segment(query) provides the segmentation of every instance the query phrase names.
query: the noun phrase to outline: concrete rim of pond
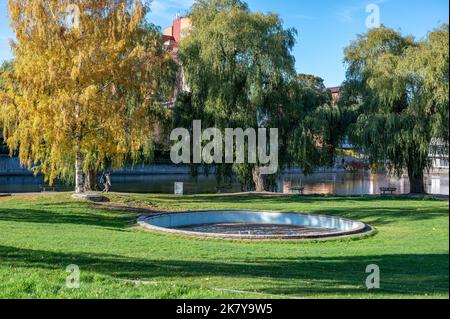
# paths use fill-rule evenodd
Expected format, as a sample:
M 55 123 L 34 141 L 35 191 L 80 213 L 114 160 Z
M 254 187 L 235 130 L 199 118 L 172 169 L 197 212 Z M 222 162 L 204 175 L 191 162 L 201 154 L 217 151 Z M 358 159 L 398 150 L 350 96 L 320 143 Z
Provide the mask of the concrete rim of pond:
M 206 239 L 249 240 L 327 240 L 353 237 L 371 233 L 374 229 L 370 226 L 361 222 L 333 216 L 299 213 L 278 211 L 242 210 L 207 210 L 203 211 L 172 212 L 141 216 L 137 221 L 137 225 L 147 231 L 173 235 Z M 294 227 L 302 228 L 306 228 L 313 231 L 304 233 L 300 232 L 291 234 L 235 234 L 231 233 L 203 232 L 187 230 L 183 230 L 183 227 L 224 224 L 239 224 L 241 223 L 256 225 L 267 225 Z

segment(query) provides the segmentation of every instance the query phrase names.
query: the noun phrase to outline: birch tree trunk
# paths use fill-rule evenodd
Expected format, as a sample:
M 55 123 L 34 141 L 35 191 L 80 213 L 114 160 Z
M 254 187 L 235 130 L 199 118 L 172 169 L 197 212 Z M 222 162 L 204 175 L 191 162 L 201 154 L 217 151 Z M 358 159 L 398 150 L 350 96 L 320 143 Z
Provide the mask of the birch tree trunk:
M 75 137 L 77 145 L 76 144 L 75 165 L 75 193 L 85 193 L 85 184 L 83 168 L 84 168 L 84 158 L 82 153 L 80 149 L 80 145 L 82 140 L 82 131 L 80 122 L 81 112 L 81 108 L 78 103 L 75 107 L 75 111 L 76 117 L 78 121 L 77 126 L 78 126 L 76 132 Z
M 76 153 L 75 164 L 75 192 L 78 193 L 84 193 L 85 191 L 85 186 L 83 168 L 83 156 L 82 154 L 78 149 Z

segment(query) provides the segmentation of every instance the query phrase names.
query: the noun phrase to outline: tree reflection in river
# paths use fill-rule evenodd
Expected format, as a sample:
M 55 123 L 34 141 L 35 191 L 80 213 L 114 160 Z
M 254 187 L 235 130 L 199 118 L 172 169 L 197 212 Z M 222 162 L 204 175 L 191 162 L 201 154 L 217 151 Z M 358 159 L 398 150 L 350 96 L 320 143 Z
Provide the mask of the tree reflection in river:
M 379 187 L 397 187 L 397 194 L 404 194 L 409 192 L 409 184 L 408 179 L 404 177 L 399 179 L 382 174 L 372 174 L 368 172 L 336 172 L 332 173 L 324 172 L 306 176 L 299 174 L 290 174 L 280 178 L 278 183 L 279 191 L 282 192 L 284 181 L 290 181 L 291 185 L 300 186 L 305 188 L 304 194 L 326 194 L 349 195 L 379 194 Z M 239 183 L 235 182 L 229 185 L 219 187 L 214 176 L 201 176 L 196 180 L 189 175 L 177 174 L 163 174 L 159 175 L 112 175 L 112 191 L 138 193 L 163 193 L 172 194 L 174 190 L 174 182 L 184 182 L 184 189 L 187 194 L 212 193 L 221 192 L 225 193 L 241 191 Z M 0 193 L 33 192 L 39 192 L 44 183 L 42 177 L 24 176 L 0 176 Z M 449 195 L 449 175 L 427 175 L 426 179 L 427 191 L 432 194 Z M 69 191 L 73 188 L 57 182 L 56 187 L 57 191 Z

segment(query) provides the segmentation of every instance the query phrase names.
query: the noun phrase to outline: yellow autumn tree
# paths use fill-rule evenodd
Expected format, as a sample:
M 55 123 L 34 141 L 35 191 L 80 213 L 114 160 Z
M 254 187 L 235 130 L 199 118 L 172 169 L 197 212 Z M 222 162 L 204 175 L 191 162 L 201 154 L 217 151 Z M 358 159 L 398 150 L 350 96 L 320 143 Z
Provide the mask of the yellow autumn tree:
M 91 168 L 103 167 L 108 163 L 114 167 L 121 167 L 128 158 L 138 156 L 151 139 L 155 124 L 154 109 L 164 92 L 161 79 L 167 76 L 171 58 L 164 50 L 161 35 L 145 21 L 148 3 L 136 0 L 8 0 L 10 25 L 17 39 L 12 44 L 14 56 L 13 68 L 7 75 L 6 88 L 0 94 L 0 110 L 5 139 L 12 152 L 18 150 L 21 163 L 42 173 L 51 184 L 58 177 L 75 176 L 75 192 L 84 192 L 84 173 Z

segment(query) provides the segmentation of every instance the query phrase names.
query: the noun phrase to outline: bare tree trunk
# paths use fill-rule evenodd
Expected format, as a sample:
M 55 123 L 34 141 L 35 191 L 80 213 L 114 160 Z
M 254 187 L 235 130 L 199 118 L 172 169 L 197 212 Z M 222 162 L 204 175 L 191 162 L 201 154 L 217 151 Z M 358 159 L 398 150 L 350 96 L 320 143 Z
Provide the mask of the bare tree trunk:
M 82 128 L 79 122 L 75 134 L 76 143 L 75 160 L 75 193 L 85 193 L 85 185 L 83 167 L 84 162 L 84 158 L 82 153 L 80 149 L 82 138 Z M 81 108 L 79 104 L 75 104 L 75 114 L 78 121 L 81 116 Z
M 255 167 L 252 172 L 253 180 L 255 184 L 256 188 L 256 192 L 265 192 L 266 190 L 266 184 L 264 178 L 264 177 L 261 173 L 261 171 L 259 167 Z
M 78 193 L 84 193 L 85 191 L 84 177 L 83 166 L 83 156 L 81 152 L 77 150 L 76 154 L 75 163 L 75 192 Z
M 409 172 L 410 189 L 410 193 L 413 194 L 426 194 L 425 186 L 424 181 L 424 175 L 423 171 L 419 173 L 415 173 Z
M 94 169 L 89 169 L 85 177 L 85 190 L 88 191 L 97 191 L 97 171 Z

